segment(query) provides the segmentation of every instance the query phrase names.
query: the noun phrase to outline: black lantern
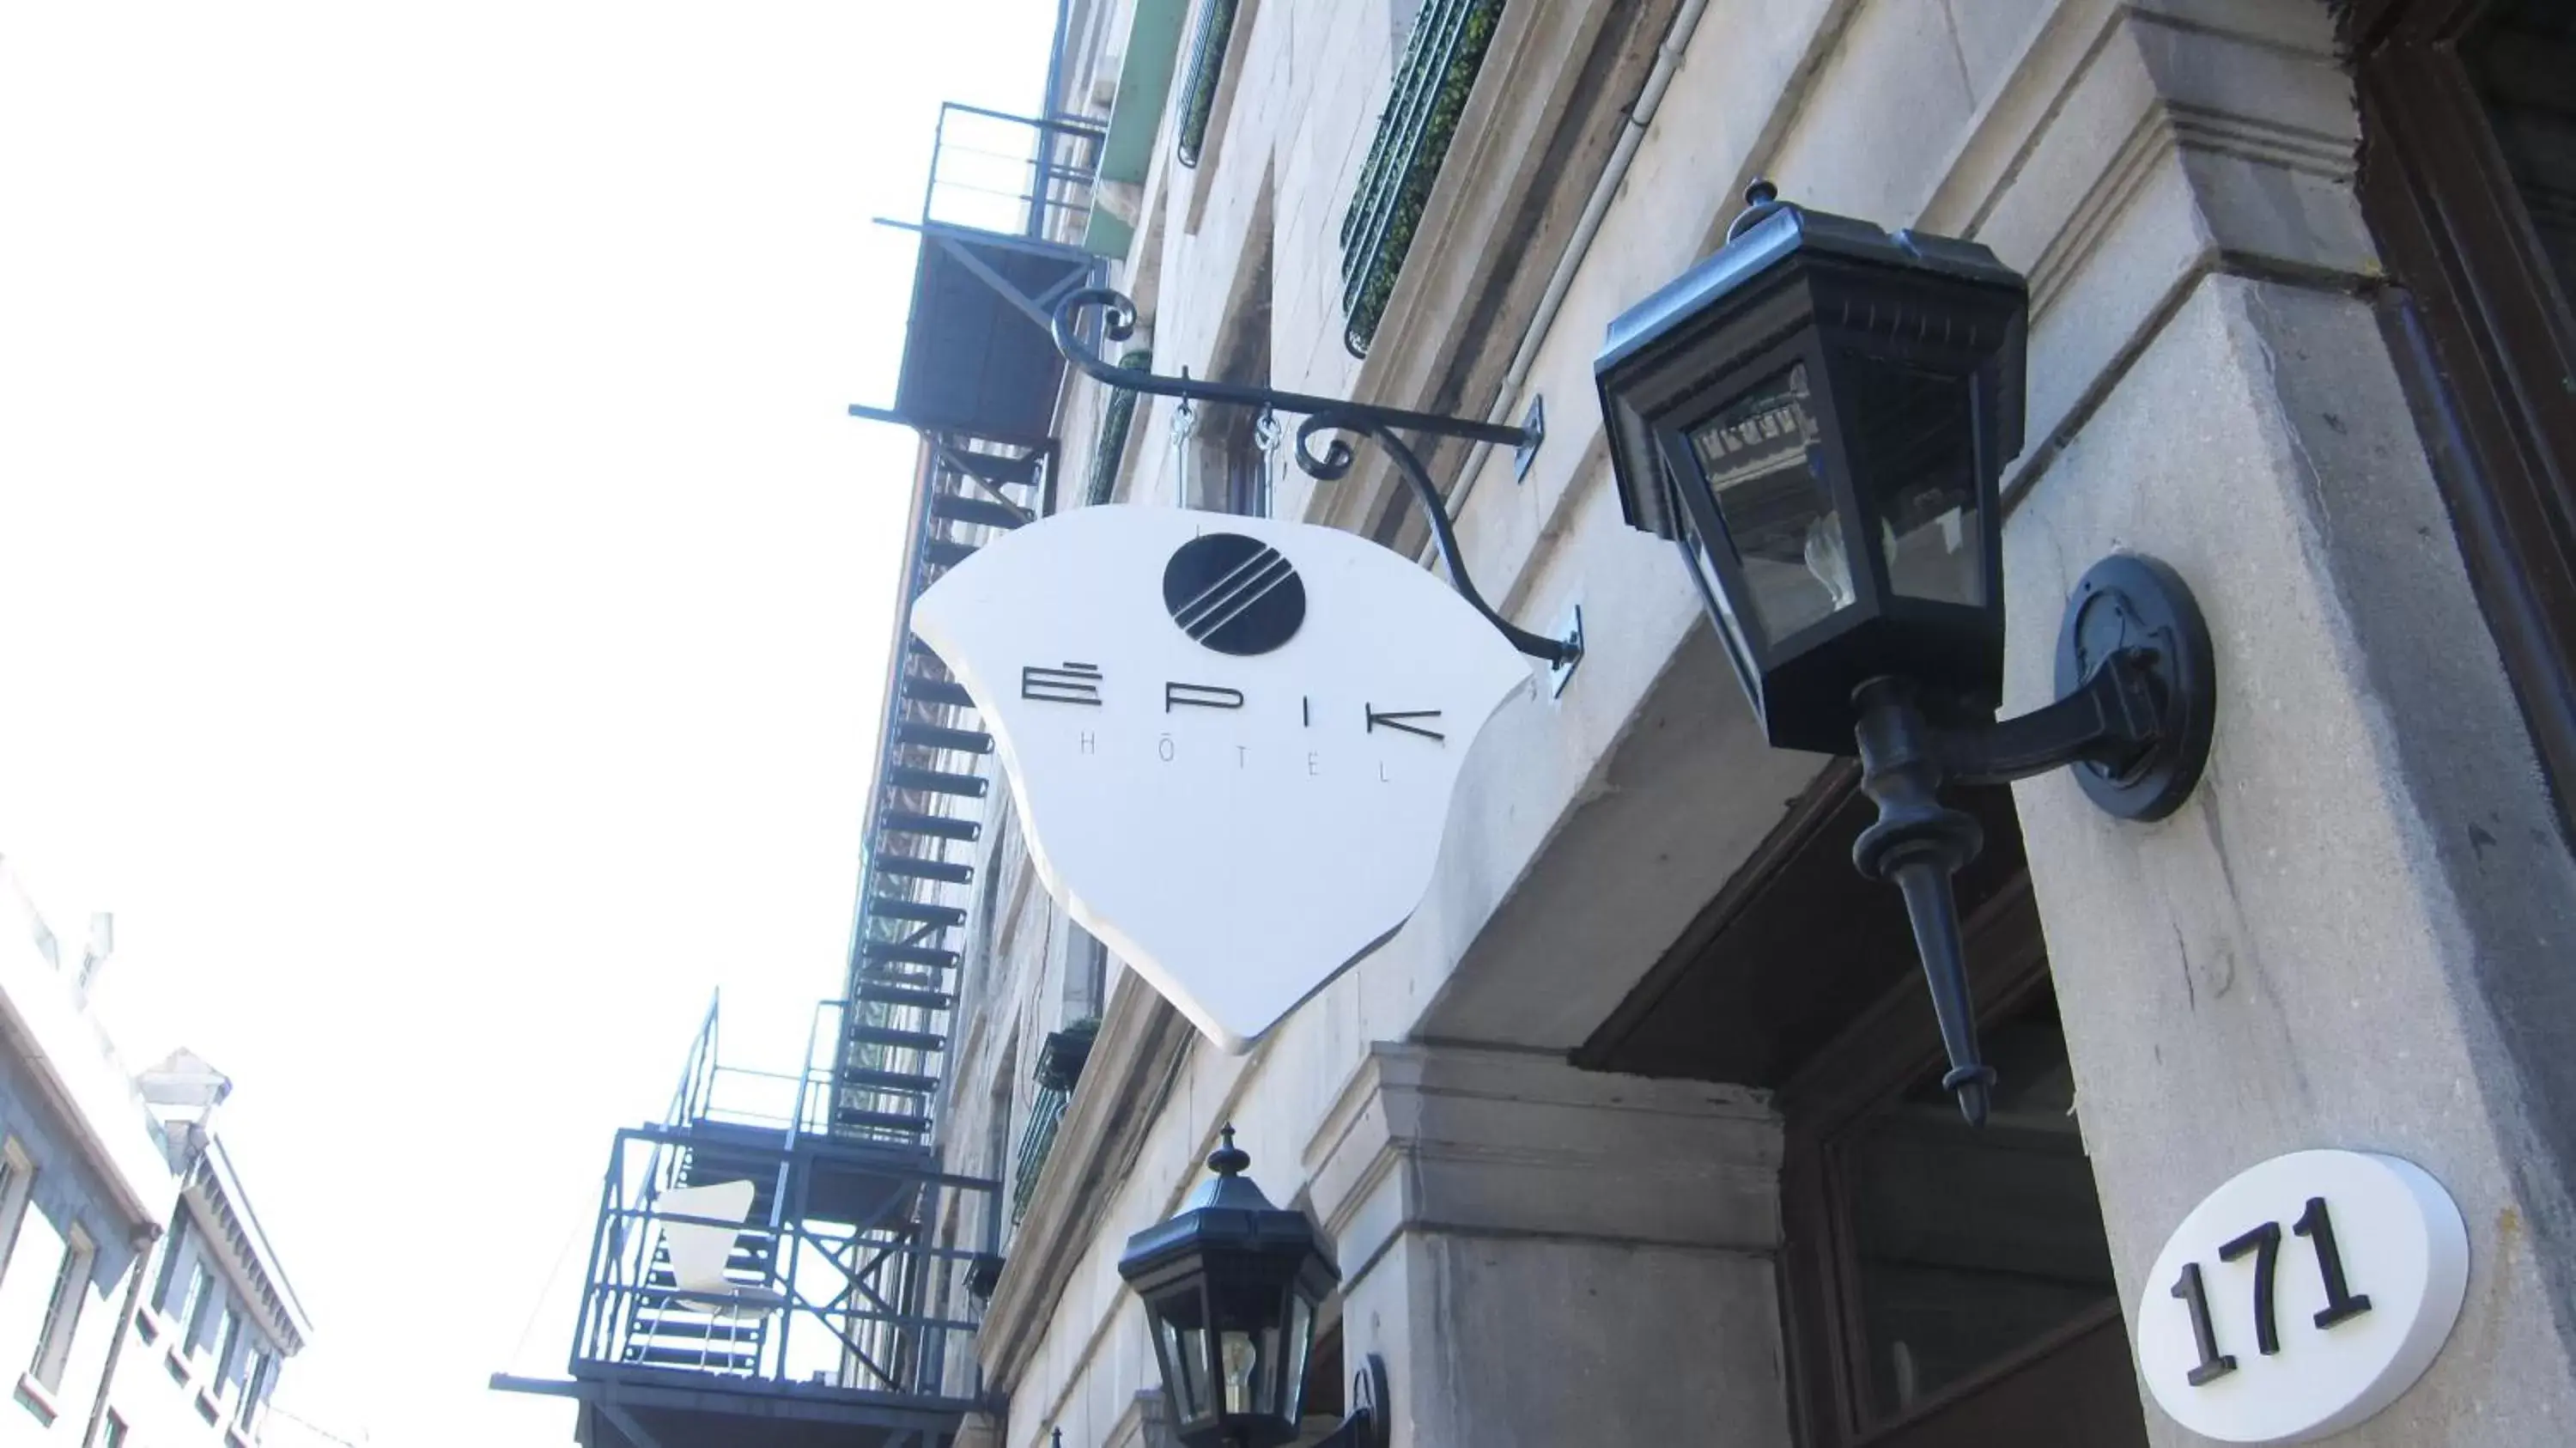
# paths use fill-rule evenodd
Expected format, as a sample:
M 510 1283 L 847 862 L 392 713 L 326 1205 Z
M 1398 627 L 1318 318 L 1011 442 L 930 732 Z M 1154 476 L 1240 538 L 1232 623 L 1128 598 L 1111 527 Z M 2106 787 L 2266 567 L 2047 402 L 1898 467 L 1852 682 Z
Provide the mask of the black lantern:
M 1982 1121 L 1993 1073 L 1979 1062 L 1950 877 L 1982 847 L 1973 818 L 1939 804 L 1943 783 L 2000 783 L 2072 764 L 2095 802 L 2124 819 L 2161 819 L 2197 785 L 2213 728 L 2208 631 L 2182 581 L 2160 562 L 2131 556 L 2103 560 L 2081 583 L 2060 635 L 2057 703 L 1999 724 L 2004 637 L 1999 476 L 2022 446 L 2027 283 L 1983 246 L 1800 209 L 1757 182 L 1721 250 L 1615 321 L 1595 370 L 1626 520 L 1677 543 L 1772 746 L 1862 757 L 1863 786 L 1881 812 L 1854 848 L 1858 868 L 1903 890 L 1952 1065 L 1947 1081 L 1971 1120 Z
M 1275 1207 L 1243 1173 L 1251 1163 L 1226 1127 L 1223 1146 L 1206 1159 L 1214 1178 L 1202 1184 L 1174 1217 L 1131 1237 L 1118 1270 L 1143 1300 L 1176 1436 L 1192 1448 L 1274 1448 L 1298 1438 L 1305 1376 L 1319 1309 L 1340 1276 L 1314 1227 L 1302 1213 Z M 1383 1394 L 1383 1367 L 1373 1358 L 1355 1386 L 1353 1412 L 1332 1440 L 1359 1448 L 1382 1448 L 1384 1419 L 1375 1406 Z
M 1996 480 L 2021 445 L 2026 284 L 1982 246 L 1900 233 L 1779 203 L 1765 185 L 1720 252 L 1618 319 L 1595 366 L 1627 521 L 1681 543 L 1773 746 L 1847 754 L 1858 718 L 1853 691 L 1869 678 L 1900 672 L 1968 707 L 1996 708 L 2003 666 Z

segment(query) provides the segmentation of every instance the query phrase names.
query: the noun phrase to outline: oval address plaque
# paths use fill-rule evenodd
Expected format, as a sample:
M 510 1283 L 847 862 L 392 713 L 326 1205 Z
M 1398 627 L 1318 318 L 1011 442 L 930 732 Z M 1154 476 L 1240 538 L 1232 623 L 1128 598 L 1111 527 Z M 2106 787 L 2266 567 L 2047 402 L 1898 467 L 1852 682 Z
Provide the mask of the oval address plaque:
M 2453 1200 L 2432 1177 L 2405 1160 L 2374 1153 L 2313 1149 L 2257 1163 L 2219 1187 L 2187 1216 L 2164 1246 L 2134 1317 L 2140 1370 L 2159 1406 L 2192 1432 L 2228 1443 L 2287 1444 L 2323 1437 L 2371 1418 L 2408 1389 L 2432 1362 L 2462 1308 L 2469 1262 L 2465 1224 Z

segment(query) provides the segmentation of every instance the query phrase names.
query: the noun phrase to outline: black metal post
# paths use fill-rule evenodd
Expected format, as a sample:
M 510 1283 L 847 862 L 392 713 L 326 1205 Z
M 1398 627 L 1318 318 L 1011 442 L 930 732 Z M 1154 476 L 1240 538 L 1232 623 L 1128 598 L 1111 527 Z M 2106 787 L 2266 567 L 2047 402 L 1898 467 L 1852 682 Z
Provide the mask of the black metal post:
M 1052 329 L 1057 348 L 1070 364 L 1111 389 L 1304 416 L 1296 432 L 1299 468 L 1320 481 L 1338 481 L 1350 472 L 1355 456 L 1348 443 L 1331 438 L 1318 453 L 1313 446 L 1318 435 L 1337 431 L 1364 434 L 1384 448 L 1423 509 L 1454 588 L 1519 651 L 1562 670 L 1578 661 L 1582 651 L 1579 637 L 1551 638 L 1514 626 L 1487 603 L 1470 578 L 1443 501 L 1421 458 L 1397 434 L 1397 429 L 1526 449 L 1538 446 L 1540 430 L 1225 382 L 1162 375 L 1118 366 L 1095 354 L 1081 338 L 1083 312 L 1096 308 L 1103 312 L 1103 338 L 1114 343 L 1131 337 L 1137 312 L 1133 300 L 1111 288 L 1087 288 L 1067 295 L 1054 309 Z
M 2152 820 L 2171 814 L 2194 789 L 2209 752 L 2213 728 L 2212 650 L 2206 626 L 2181 579 L 2162 563 L 2126 554 L 2099 562 L 2078 585 L 2059 640 L 2059 699 L 2015 719 L 1936 723 L 1925 713 L 1914 682 L 1897 676 L 1871 679 L 1854 692 L 1863 789 L 1880 813 L 1854 844 L 1854 863 L 1864 876 L 1894 883 L 1903 894 L 1950 1067 L 1943 1080 L 1971 1124 L 1984 1124 L 1996 1073 L 1981 1061 L 1952 876 L 1978 856 L 1983 836 L 1974 818 L 1940 804 L 1944 784 L 2004 784 L 2071 765 L 2094 802 L 2121 818 Z
M 1982 847 L 1982 831 L 1975 818 L 1942 805 L 1937 795 L 1944 776 L 1936 736 L 1919 707 L 1911 681 L 1882 677 L 1863 684 L 1855 696 L 1861 710 L 1857 736 L 1863 767 L 1861 788 L 1879 807 L 1879 817 L 1854 843 L 1853 860 L 1863 876 L 1894 882 L 1903 894 L 1950 1067 L 1943 1080 L 1972 1126 L 1985 1124 L 1995 1072 L 1980 1061 L 1973 1002 L 1966 977 L 1964 946 L 1952 885 L 1953 874 L 1976 858 Z

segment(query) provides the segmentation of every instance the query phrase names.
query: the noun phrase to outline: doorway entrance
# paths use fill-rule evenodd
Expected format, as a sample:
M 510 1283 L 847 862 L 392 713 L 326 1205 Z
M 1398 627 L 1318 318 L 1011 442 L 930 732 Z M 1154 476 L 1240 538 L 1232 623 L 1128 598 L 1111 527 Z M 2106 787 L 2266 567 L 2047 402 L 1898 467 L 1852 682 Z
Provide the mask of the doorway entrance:
M 1988 846 L 1957 882 L 1986 1057 L 2000 1074 L 1989 1126 L 1970 1129 L 1938 1081 L 1945 1063 L 1898 892 L 1857 875 L 1848 851 L 1875 809 L 1857 793 L 1856 765 L 1830 766 L 1661 962 L 1573 1059 L 1586 1068 L 1770 1087 L 1783 1118 L 1781 1311 L 1802 1448 L 2145 1448 L 2146 1431 L 2042 938 L 2008 791 L 1959 791 L 1953 803 L 1978 815 Z
M 1787 1134 L 1783 1174 L 1783 1302 L 1809 1448 L 1951 1448 L 2082 1444 L 2089 1448 L 2144 1448 L 2147 1440 L 2097 1195 L 2078 1124 L 2076 1093 L 2027 885 L 2013 888 L 1984 911 L 1969 939 L 1986 1057 L 2000 1075 L 1987 1127 L 1969 1128 L 1941 1081 L 1940 1047 L 1920 983 L 1904 982 L 1805 1066 L 1778 1096 Z

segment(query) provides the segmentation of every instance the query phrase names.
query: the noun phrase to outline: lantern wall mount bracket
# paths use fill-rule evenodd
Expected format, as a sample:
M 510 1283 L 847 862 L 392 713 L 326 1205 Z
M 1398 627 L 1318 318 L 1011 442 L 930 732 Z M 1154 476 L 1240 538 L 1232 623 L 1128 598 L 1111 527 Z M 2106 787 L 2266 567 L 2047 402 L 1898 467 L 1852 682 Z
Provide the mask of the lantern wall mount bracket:
M 1315 1448 L 1390 1448 L 1392 1417 L 1387 1406 L 1389 1399 L 1387 1367 L 1383 1358 L 1375 1353 L 1367 1353 L 1352 1380 L 1350 1406 L 1342 1423 L 1317 1444 Z
M 1184 376 L 1173 377 L 1116 365 L 1098 356 L 1082 338 L 1083 313 L 1099 308 L 1105 340 L 1116 342 L 1132 336 L 1137 314 L 1133 300 L 1114 289 L 1094 286 L 1066 295 L 1053 310 L 1052 333 L 1058 350 L 1072 366 L 1111 389 L 1220 405 L 1261 409 L 1304 417 L 1296 430 L 1296 458 L 1302 472 L 1327 483 L 1348 476 L 1356 459 L 1350 444 L 1338 438 L 1327 438 L 1318 452 L 1316 442 L 1324 433 L 1345 432 L 1369 437 L 1385 451 L 1422 508 L 1454 589 L 1518 651 L 1548 663 L 1560 689 L 1583 653 L 1579 631 L 1556 639 L 1513 625 L 1486 601 L 1470 578 L 1447 509 L 1420 456 L 1398 434 L 1403 431 L 1512 447 L 1517 475 L 1525 472 L 1544 435 L 1544 412 L 1534 399 L 1526 425 L 1517 426 Z
M 2113 817 L 2151 822 L 2174 813 L 2195 789 L 2209 756 L 2214 726 L 2213 650 L 2207 627 L 2187 587 L 2170 567 L 2148 557 L 2114 554 L 2087 571 L 2069 602 L 2056 652 L 2057 701 L 2007 721 L 1937 721 L 1913 683 L 1900 677 L 1873 678 L 1855 691 L 1863 789 L 1880 813 L 1854 844 L 1853 859 L 1863 875 L 1896 884 L 1904 898 L 1950 1065 L 1943 1081 L 1972 1123 L 1983 1124 L 1995 1072 L 1980 1059 L 1952 876 L 1978 856 L 1983 836 L 1974 817 L 1942 805 L 1937 794 L 1944 783 L 2000 785 L 2069 766 L 2088 797 Z
M 1392 1434 L 1387 1367 L 1381 1354 L 1366 1353 L 1361 1368 L 1353 1376 L 1349 1409 L 1339 1426 L 1315 1444 L 1315 1448 L 1390 1448 Z M 1061 1427 L 1054 1428 L 1051 1437 L 1053 1448 L 1064 1448 Z

